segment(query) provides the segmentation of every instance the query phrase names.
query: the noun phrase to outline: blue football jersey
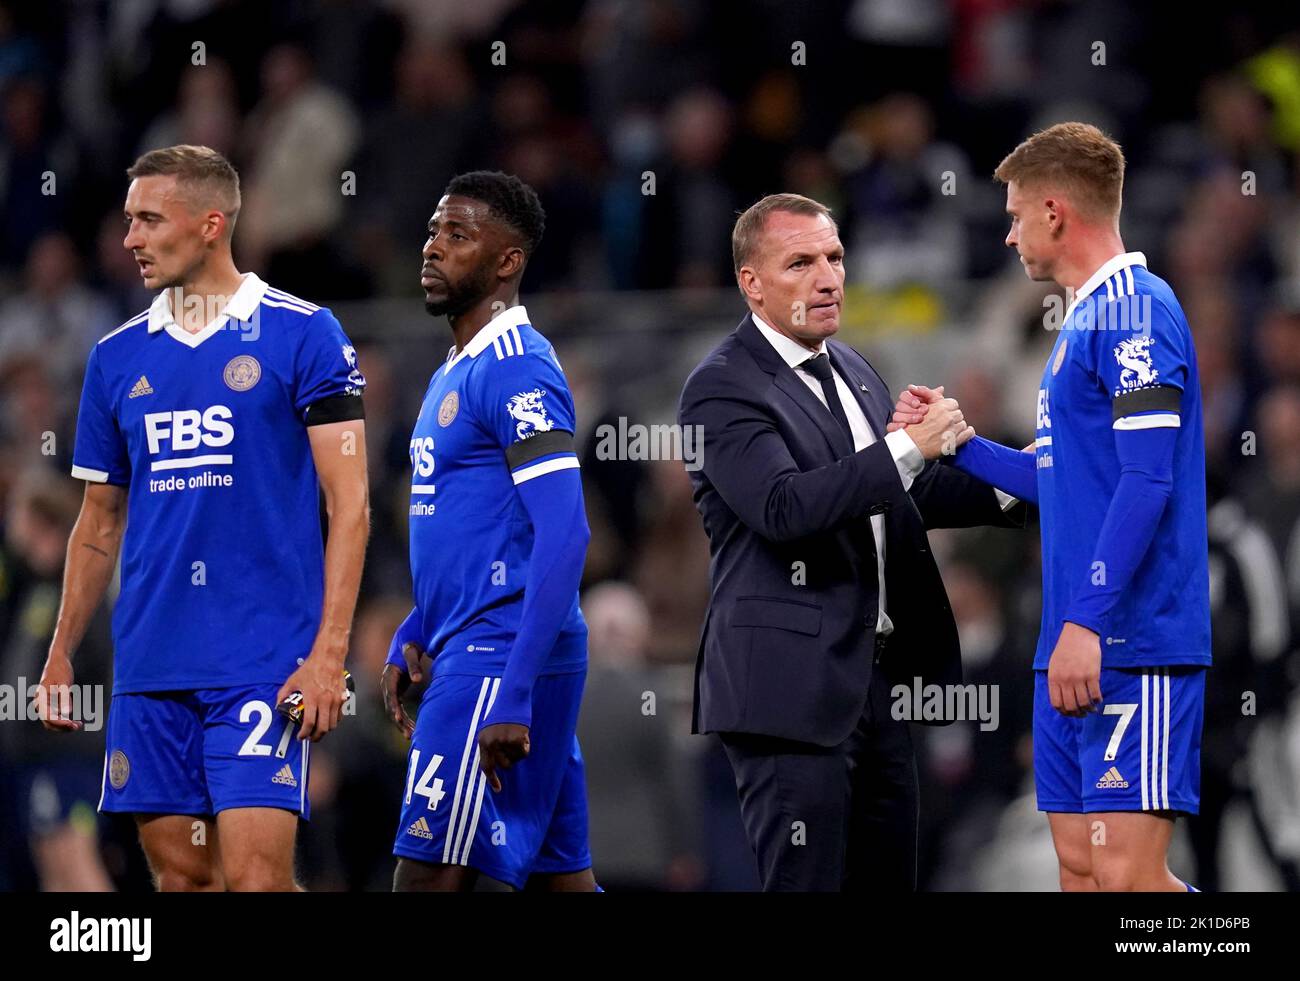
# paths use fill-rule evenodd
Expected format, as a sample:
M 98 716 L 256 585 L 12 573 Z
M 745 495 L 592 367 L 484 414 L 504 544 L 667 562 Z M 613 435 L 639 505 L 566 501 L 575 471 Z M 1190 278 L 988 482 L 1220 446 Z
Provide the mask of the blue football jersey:
M 1034 668 L 1046 670 L 1071 600 L 1106 570 L 1093 567 L 1101 529 L 1120 476 L 1114 430 L 1178 427 L 1172 466 L 1172 489 L 1150 547 L 1136 569 L 1128 589 L 1109 614 L 1100 633 L 1104 668 L 1211 663 L 1204 446 L 1199 378 L 1191 331 L 1170 286 L 1147 270 L 1142 253 L 1127 253 L 1111 259 L 1083 286 L 1067 310 L 1057 342 L 1045 368 L 1038 396 L 1035 449 L 1042 539 L 1043 611 Z
M 274 289 L 249 273 L 222 313 L 193 335 L 175 323 L 164 291 L 146 311 L 101 339 L 88 357 L 76 430 L 72 476 L 127 487 L 127 525 L 122 549 L 121 588 L 114 612 L 114 693 L 200 689 L 282 682 L 310 651 L 320 620 L 323 598 L 323 553 L 318 485 L 307 430 L 324 404 L 345 398 L 344 418 L 357 418 L 364 382 L 354 350 L 331 312 Z
M 530 325 L 524 306 L 513 306 L 496 316 L 434 372 L 411 437 L 412 484 L 409 511 L 410 564 L 425 650 L 434 658 L 433 675 L 466 674 L 485 676 L 503 673 L 520 620 L 533 541 L 531 520 L 514 487 L 555 470 L 580 466 L 572 445 L 576 411 L 553 346 Z M 540 674 L 562 673 L 586 668 L 585 625 L 575 593 L 555 647 Z

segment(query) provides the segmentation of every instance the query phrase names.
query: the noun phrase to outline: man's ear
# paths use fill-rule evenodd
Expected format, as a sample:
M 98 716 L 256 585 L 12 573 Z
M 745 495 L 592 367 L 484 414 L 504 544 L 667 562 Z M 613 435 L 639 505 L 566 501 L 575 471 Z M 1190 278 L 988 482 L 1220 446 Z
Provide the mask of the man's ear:
M 742 292 L 746 298 L 761 303 L 763 295 L 761 281 L 753 268 L 747 265 L 742 266 L 738 274 L 738 281 Z
M 220 210 L 209 210 L 204 217 L 203 236 L 206 242 L 214 242 L 220 239 L 225 232 L 226 222 L 225 216 Z
M 525 262 L 525 257 L 522 249 L 516 246 L 508 248 L 503 254 L 498 270 L 498 277 L 503 280 L 508 280 L 518 274 Z
M 1058 237 L 1064 230 L 1067 208 L 1061 198 L 1049 198 L 1044 201 L 1044 207 L 1047 212 L 1047 221 L 1052 238 Z

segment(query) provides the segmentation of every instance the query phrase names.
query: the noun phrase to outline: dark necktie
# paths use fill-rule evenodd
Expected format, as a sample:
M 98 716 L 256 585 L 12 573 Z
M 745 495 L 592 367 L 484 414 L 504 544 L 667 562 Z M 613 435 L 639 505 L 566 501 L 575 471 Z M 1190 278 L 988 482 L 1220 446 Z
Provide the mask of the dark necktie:
M 844 408 L 838 394 L 828 354 L 824 353 L 813 356 L 798 366 L 819 381 L 828 408 L 850 440 L 850 445 L 854 444 L 853 434 Z

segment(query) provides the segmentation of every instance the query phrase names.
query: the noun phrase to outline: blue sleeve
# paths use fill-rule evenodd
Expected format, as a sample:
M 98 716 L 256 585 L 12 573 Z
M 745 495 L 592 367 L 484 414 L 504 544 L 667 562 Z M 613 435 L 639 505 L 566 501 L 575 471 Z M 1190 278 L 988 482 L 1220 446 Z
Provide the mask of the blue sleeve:
M 534 529 L 534 542 L 524 589 L 524 600 L 520 623 L 495 701 L 482 725 L 510 723 L 531 726 L 531 696 L 537 676 L 569 615 L 580 584 L 590 534 L 585 514 L 580 475 L 576 469 L 566 468 L 518 484 L 518 491 Z
M 1105 304 L 1104 323 L 1118 328 L 1092 331 L 1091 365 L 1099 384 L 1117 402 L 1117 419 L 1126 410 L 1125 401 L 1138 405 L 1130 411 L 1142 411 L 1148 398 L 1125 399 L 1141 392 L 1174 391 L 1180 393 L 1186 388 L 1189 368 L 1190 329 L 1180 311 L 1173 311 L 1158 298 L 1147 293 L 1120 297 Z
M 311 316 L 303 327 L 296 358 L 293 385 L 294 407 L 305 421 L 308 410 L 313 404 L 336 397 L 361 396 L 367 382 L 358 367 L 356 351 L 329 309 L 321 308 Z
M 91 350 L 87 363 L 76 425 L 72 472 L 73 477 L 94 482 L 126 486 L 130 483 L 131 469 L 126 443 L 120 430 L 99 362 L 99 344 Z
M 973 477 L 1021 500 L 1038 504 L 1037 470 L 1035 454 L 1010 448 L 977 436 L 959 448 L 953 459 L 953 465 Z
M 559 470 L 577 468 L 579 464 L 574 444 L 575 410 L 566 380 L 551 348 L 544 353 L 538 351 L 488 360 L 474 390 L 476 416 L 493 436 L 504 452 L 514 483 L 520 486 L 529 480 Z M 486 350 L 480 357 L 491 358 Z
M 413 608 L 397 629 L 391 641 L 386 663 L 395 665 L 405 672 L 406 668 L 406 662 L 402 652 L 403 646 L 407 643 L 416 643 L 422 650 L 426 647 L 422 632 L 422 619 L 417 606 Z
M 1144 428 L 1116 428 L 1114 438 L 1120 465 L 1120 477 L 1102 525 L 1093 561 L 1067 609 L 1064 618 L 1101 635 L 1106 617 L 1126 590 L 1144 586 L 1132 581 L 1136 569 L 1145 555 L 1154 537 L 1172 488 L 1172 461 L 1178 433 L 1176 427 L 1161 425 Z
M 531 697 L 534 683 L 571 610 L 579 586 L 589 537 L 573 436 L 575 416 L 572 398 L 553 348 L 522 353 L 488 359 L 476 390 L 476 415 L 495 436 L 532 525 L 534 538 L 525 584 L 521 619 L 495 702 L 483 725 L 507 723 L 531 725 Z M 486 350 L 480 357 L 491 358 Z

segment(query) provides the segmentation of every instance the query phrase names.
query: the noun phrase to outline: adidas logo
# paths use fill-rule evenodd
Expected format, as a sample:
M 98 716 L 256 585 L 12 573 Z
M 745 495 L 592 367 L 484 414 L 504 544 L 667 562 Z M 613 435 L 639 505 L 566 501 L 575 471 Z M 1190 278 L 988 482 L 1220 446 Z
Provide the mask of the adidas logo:
M 272 778 L 272 782 L 297 788 L 298 784 L 288 764 L 285 764 Z
M 134 385 L 129 393 L 128 398 L 133 398 L 146 395 L 153 394 L 154 390 L 148 381 L 147 377 L 142 375 Z
M 1129 787 L 1129 782 L 1123 778 L 1116 767 L 1112 766 L 1101 777 L 1096 783 L 1096 787 L 1100 789 L 1121 789 Z
M 433 837 L 432 833 L 427 824 L 426 819 L 422 816 L 407 829 L 407 834 L 418 837 L 431 840 Z

